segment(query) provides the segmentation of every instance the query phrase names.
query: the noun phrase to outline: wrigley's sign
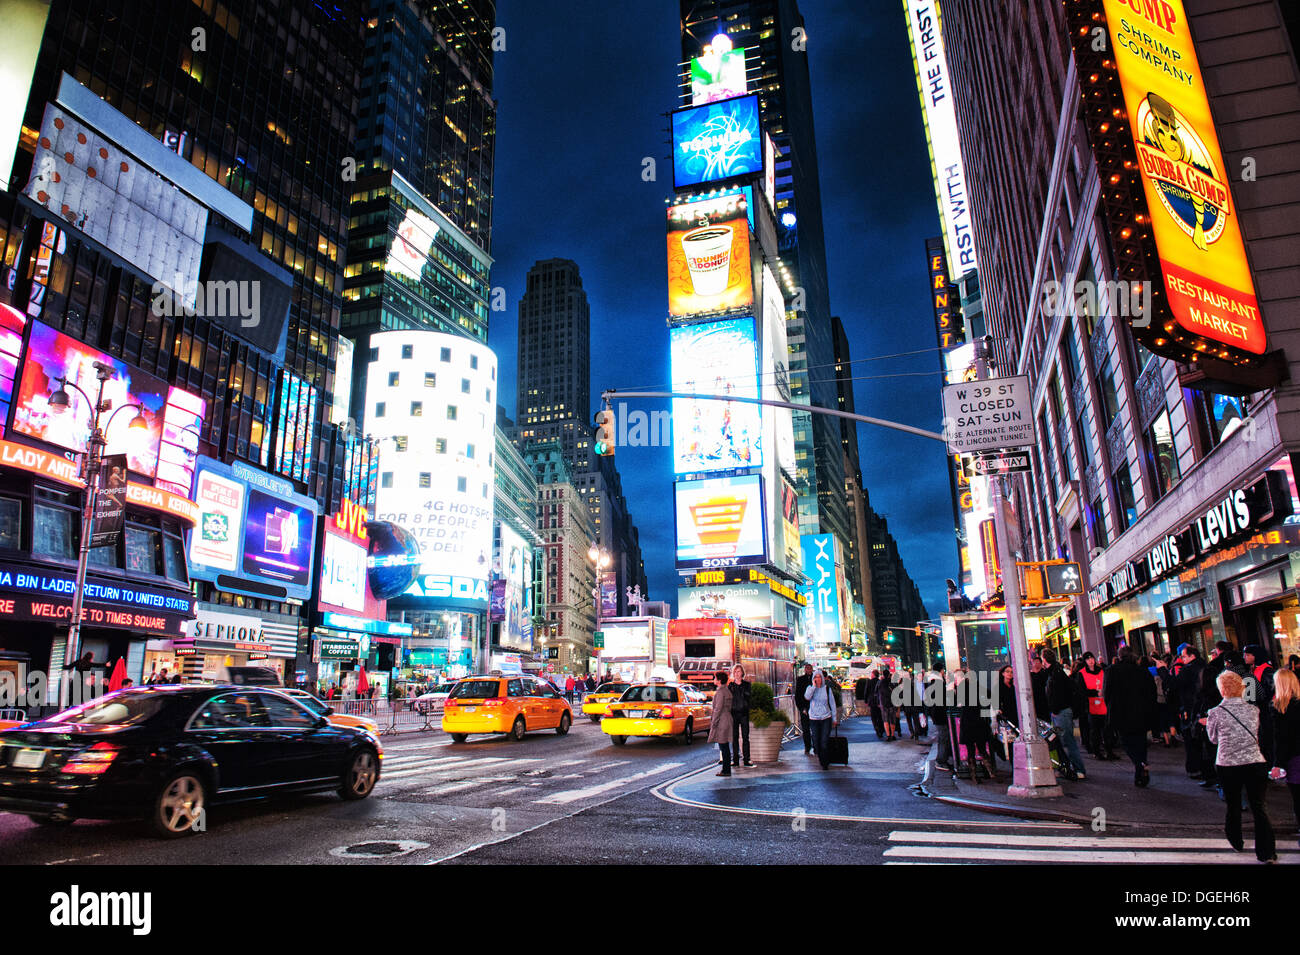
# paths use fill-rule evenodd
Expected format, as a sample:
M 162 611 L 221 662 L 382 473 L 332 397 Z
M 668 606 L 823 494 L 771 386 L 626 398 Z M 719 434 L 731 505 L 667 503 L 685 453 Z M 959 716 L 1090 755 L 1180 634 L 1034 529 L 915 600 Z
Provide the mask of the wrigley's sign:
M 1184 569 L 1199 559 L 1249 534 L 1253 534 L 1269 523 L 1291 513 L 1291 500 L 1285 472 L 1269 471 L 1248 486 L 1230 490 L 1199 513 L 1193 521 L 1180 530 L 1163 535 L 1138 559 L 1126 564 L 1089 591 L 1089 607 L 1095 611 L 1145 586 Z

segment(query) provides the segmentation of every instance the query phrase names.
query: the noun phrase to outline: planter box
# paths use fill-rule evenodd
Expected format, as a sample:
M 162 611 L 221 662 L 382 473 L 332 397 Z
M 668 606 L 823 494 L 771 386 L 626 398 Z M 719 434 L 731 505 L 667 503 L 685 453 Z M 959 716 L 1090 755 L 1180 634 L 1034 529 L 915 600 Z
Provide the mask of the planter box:
M 751 759 L 756 763 L 774 763 L 779 761 L 782 738 L 787 725 L 774 720 L 769 726 L 762 728 L 750 726 Z

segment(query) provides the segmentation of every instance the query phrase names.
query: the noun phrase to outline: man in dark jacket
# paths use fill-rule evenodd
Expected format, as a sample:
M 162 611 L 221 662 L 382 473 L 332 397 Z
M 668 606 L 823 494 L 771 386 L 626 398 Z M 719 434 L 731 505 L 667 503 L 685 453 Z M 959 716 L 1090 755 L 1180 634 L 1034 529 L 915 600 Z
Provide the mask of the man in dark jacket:
M 1054 650 L 1046 648 L 1041 651 L 1042 661 L 1045 665 L 1044 693 L 1050 720 L 1073 767 L 1079 780 L 1086 779 L 1085 767 L 1074 728 L 1074 712 L 1076 689 L 1070 676 L 1059 663 Z
M 813 673 L 813 665 L 805 664 L 802 673 L 796 678 L 794 690 L 794 701 L 798 711 L 800 722 L 800 728 L 805 750 L 805 755 L 810 755 L 812 751 L 812 745 L 811 728 L 809 714 L 809 702 L 805 699 L 807 687 L 812 685 Z
M 732 668 L 730 687 L 731 691 L 732 741 L 732 767 L 741 765 L 743 739 L 743 764 L 747 767 L 754 767 L 750 757 L 750 740 L 749 736 L 750 722 L 751 683 L 746 680 L 743 666 L 737 665 Z
M 1138 665 L 1135 654 L 1129 646 L 1120 649 L 1118 661 L 1106 671 L 1102 691 L 1106 706 L 1106 717 L 1110 726 L 1118 736 L 1135 769 L 1135 786 L 1144 787 L 1150 782 L 1147 761 L 1148 736 L 1156 710 L 1156 690 L 1153 678 L 1148 670 Z
M 1047 669 L 1042 660 L 1040 651 L 1031 655 L 1031 685 L 1036 717 L 1041 720 L 1050 720 L 1050 713 L 1046 693 Z
M 1199 779 L 1204 777 L 1199 732 L 1197 700 L 1205 663 L 1201 660 L 1199 650 L 1187 643 L 1179 645 L 1179 665 L 1174 677 L 1185 755 L 1185 769 L 1190 777 Z
M 1243 647 L 1243 662 L 1248 672 L 1244 679 L 1246 686 L 1246 698 L 1255 704 L 1260 713 L 1258 736 L 1259 747 L 1266 761 L 1273 761 L 1273 707 L 1274 685 L 1273 668 L 1265 650 L 1256 643 Z

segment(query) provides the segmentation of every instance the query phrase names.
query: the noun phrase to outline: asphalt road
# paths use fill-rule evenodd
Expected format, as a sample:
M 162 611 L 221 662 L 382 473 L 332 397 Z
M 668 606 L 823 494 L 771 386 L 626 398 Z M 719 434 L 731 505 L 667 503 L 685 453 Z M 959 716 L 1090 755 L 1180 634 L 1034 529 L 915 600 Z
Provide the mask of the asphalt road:
M 1225 851 L 1222 836 L 1155 832 L 1098 835 L 1075 826 L 995 817 L 917 796 L 909 788 L 924 750 L 912 743 L 875 743 L 864 721 L 849 721 L 856 766 L 822 773 L 797 745 L 787 746 L 778 769 L 738 769 L 729 781 L 714 778 L 717 748 L 699 741 L 688 747 L 679 741 L 635 740 L 615 748 L 597 726 L 581 720 L 566 737 L 542 731 L 517 744 L 500 737 L 477 737 L 457 746 L 439 731 L 386 739 L 383 775 L 370 799 L 347 804 L 332 794 L 285 798 L 209 810 L 207 831 L 169 842 L 155 838 L 144 823 L 80 821 L 67 828 L 41 828 L 20 815 L 0 814 L 0 864 L 88 865 L 109 864 L 431 864 L 898 863 L 937 862 L 1049 863 L 1254 861 Z

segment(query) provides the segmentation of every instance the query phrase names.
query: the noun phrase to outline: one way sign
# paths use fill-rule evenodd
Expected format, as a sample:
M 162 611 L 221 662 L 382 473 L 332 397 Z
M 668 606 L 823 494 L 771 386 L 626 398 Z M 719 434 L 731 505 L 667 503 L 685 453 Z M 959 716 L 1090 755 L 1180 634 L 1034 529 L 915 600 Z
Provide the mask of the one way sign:
M 1031 461 L 1029 452 L 999 452 L 990 454 L 979 455 L 964 459 L 967 477 L 997 475 L 1031 471 Z

